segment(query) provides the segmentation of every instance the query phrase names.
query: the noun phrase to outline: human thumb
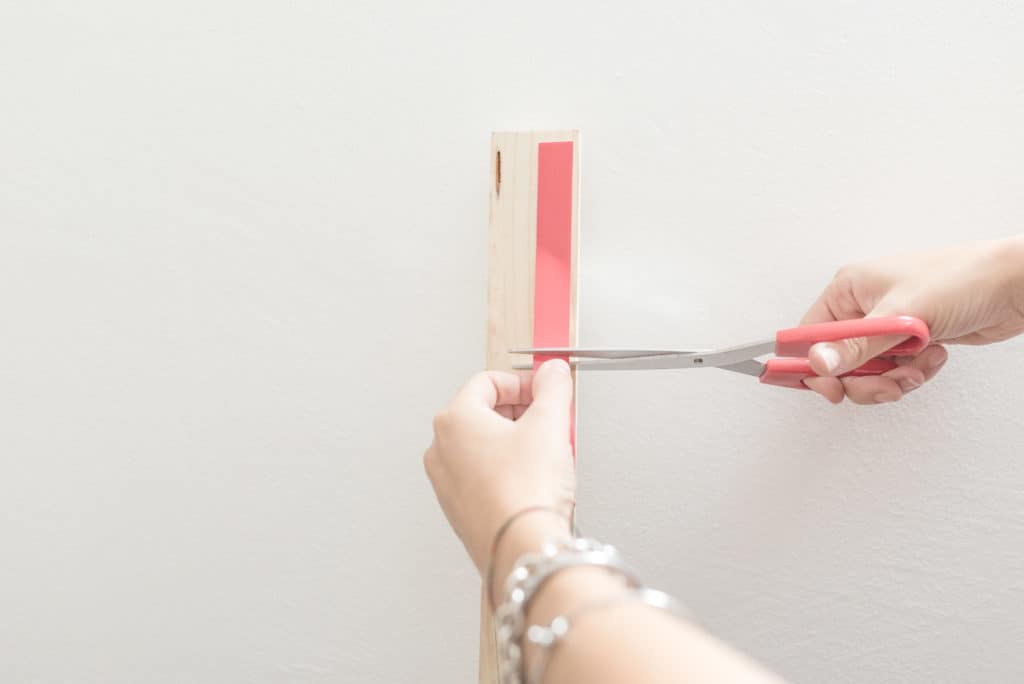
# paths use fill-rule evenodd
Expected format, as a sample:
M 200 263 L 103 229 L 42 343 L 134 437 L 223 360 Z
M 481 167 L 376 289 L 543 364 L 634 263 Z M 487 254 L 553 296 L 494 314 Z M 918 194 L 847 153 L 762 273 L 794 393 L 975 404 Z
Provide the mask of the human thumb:
M 808 356 L 812 369 L 820 376 L 840 376 L 857 368 L 873 358 L 882 354 L 905 339 L 898 336 L 887 336 L 883 337 L 859 337 L 829 342 L 818 343 L 811 347 Z
M 573 395 L 573 385 L 569 365 L 563 359 L 551 359 L 542 364 L 534 374 L 532 387 L 533 401 L 525 416 L 542 416 L 546 419 L 569 424 L 571 407 Z

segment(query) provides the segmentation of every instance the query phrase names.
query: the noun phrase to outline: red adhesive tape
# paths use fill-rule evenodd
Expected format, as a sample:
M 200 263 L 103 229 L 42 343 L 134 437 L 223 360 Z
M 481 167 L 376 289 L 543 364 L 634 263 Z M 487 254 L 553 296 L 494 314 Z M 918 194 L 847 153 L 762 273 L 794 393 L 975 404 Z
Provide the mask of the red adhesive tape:
M 533 339 L 534 347 L 564 347 L 570 344 L 572 253 L 572 221 L 574 145 L 573 141 L 538 143 L 538 170 Z M 551 358 L 563 358 L 568 362 L 568 357 L 534 355 L 534 370 Z M 569 426 L 571 441 L 574 447 L 574 423 Z

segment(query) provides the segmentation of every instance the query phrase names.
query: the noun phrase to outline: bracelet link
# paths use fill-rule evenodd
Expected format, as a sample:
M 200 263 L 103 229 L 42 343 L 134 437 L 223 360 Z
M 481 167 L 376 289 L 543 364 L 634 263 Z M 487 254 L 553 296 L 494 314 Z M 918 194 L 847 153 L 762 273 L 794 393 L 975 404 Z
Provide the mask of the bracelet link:
M 553 576 L 566 569 L 583 566 L 602 567 L 623 576 L 632 587 L 640 587 L 640 581 L 634 572 L 626 566 L 615 548 L 592 539 L 565 537 L 546 541 L 542 548 L 542 552 L 526 554 L 517 561 L 505 584 L 505 600 L 496 612 L 499 659 L 499 673 L 502 684 L 521 684 L 523 680 L 522 640 L 526 631 L 525 618 L 530 602 Z
M 666 611 L 684 620 L 689 617 L 683 606 L 669 595 L 663 592 L 646 587 L 633 587 L 620 594 L 584 604 L 570 612 L 553 618 L 549 626 L 531 625 L 526 632 L 527 641 L 540 647 L 526 684 L 542 684 L 545 671 L 558 646 L 566 637 L 572 627 L 583 615 L 606 609 L 623 602 L 633 599 L 652 607 Z

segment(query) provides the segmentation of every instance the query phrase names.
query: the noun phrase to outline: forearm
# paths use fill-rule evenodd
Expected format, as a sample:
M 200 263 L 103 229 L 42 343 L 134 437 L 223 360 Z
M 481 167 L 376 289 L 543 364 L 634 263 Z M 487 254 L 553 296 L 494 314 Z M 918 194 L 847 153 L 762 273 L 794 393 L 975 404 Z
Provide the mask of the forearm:
M 997 258 L 1003 275 L 1003 285 L 1009 294 L 1011 305 L 1021 317 L 1024 317 L 1024 234 L 1016 236 L 999 241 L 998 254 Z
M 582 616 L 549 664 L 546 684 L 577 682 L 583 681 L 598 684 L 621 682 L 634 682 L 649 684 L 730 682 L 777 683 L 782 681 L 745 657 L 691 624 L 634 600 L 615 604 L 606 609 Z
M 692 624 L 626 595 L 626 587 L 616 575 L 600 568 L 580 567 L 560 572 L 549 581 L 531 602 L 527 616 L 529 624 L 549 625 L 556 616 L 569 614 L 583 606 L 594 606 L 577 614 L 565 639 L 554 648 L 542 684 L 555 684 L 585 681 L 592 684 L 616 684 L 626 681 L 642 684 L 693 682 L 740 682 L 777 683 L 781 680 Z M 545 539 L 565 532 L 565 525 L 552 516 L 534 516 L 511 529 L 497 560 L 495 577 L 505 577 L 520 554 L 539 550 Z M 538 658 L 539 647 L 529 645 L 525 652 L 527 672 Z

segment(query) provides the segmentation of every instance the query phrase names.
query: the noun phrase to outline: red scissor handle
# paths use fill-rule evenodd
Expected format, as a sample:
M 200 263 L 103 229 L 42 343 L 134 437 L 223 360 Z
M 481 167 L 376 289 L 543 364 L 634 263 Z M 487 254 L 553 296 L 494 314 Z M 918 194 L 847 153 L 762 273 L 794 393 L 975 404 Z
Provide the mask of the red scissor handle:
M 764 371 L 760 378 L 761 383 L 796 389 L 810 389 L 803 383 L 805 379 L 818 376 L 811 367 L 809 360 L 805 358 L 770 358 L 764 364 Z M 876 358 L 853 370 L 839 377 L 854 377 L 880 375 L 897 367 L 897 364 L 889 360 Z
M 931 332 L 922 320 L 907 316 L 898 316 L 847 320 L 805 326 L 779 331 L 776 337 L 776 354 L 780 357 L 794 357 L 767 359 L 761 379 L 762 383 L 798 389 L 808 389 L 803 383 L 804 379 L 817 376 L 806 357 L 811 347 L 820 342 L 832 342 L 850 338 L 888 336 L 904 339 L 885 352 L 885 356 L 914 356 L 928 346 Z M 851 377 L 879 375 L 896 368 L 897 364 L 885 358 L 875 358 L 840 377 Z
M 930 332 L 926 324 L 920 319 L 908 316 L 893 316 L 855 319 L 808 325 L 779 331 L 776 336 L 776 357 L 806 357 L 811 347 L 820 342 L 830 342 L 859 337 L 886 337 L 903 338 L 903 341 L 895 345 L 885 352 L 885 356 L 914 356 L 928 346 L 930 339 Z

